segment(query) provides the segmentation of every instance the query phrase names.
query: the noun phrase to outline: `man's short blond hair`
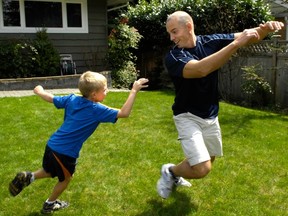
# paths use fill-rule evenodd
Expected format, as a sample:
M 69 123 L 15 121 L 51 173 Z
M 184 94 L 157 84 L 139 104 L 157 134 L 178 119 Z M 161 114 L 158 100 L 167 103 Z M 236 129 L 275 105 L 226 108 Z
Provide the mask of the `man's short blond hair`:
M 107 86 L 107 80 L 105 76 L 99 73 L 90 71 L 86 71 L 88 72 L 83 73 L 80 78 L 78 83 L 78 87 L 83 97 L 88 98 L 92 92 L 96 92 L 103 89 Z
M 169 15 L 168 16 L 166 22 L 166 23 L 171 20 L 173 19 L 177 19 L 178 23 L 181 25 L 185 25 L 189 22 L 193 23 L 193 19 L 192 18 L 187 12 L 183 11 L 177 11 Z

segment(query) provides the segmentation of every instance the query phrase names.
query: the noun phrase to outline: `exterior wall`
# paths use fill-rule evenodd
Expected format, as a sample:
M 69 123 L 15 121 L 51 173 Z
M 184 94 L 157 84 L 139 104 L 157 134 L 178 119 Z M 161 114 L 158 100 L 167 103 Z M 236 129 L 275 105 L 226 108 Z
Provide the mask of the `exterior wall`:
M 107 0 L 88 0 L 87 4 L 88 12 L 89 34 L 51 34 L 50 37 L 52 39 L 55 46 L 61 54 L 72 54 L 73 59 L 76 63 L 77 69 L 77 73 L 81 73 L 87 70 L 92 70 L 97 71 L 105 69 L 103 65 L 104 65 L 103 60 L 106 54 L 108 46 L 107 41 Z
M 81 75 L 79 74 L 75 75 L 55 76 L 43 77 L 23 78 L 11 79 L 0 79 L 0 91 L 5 91 L 24 90 L 31 90 L 37 85 L 41 85 L 46 89 L 57 89 L 74 88 L 78 88 L 78 82 Z M 100 73 L 106 77 L 107 81 L 107 86 L 110 90 L 112 87 L 111 71 L 102 71 L 98 73 Z
M 77 69 L 77 73 L 82 73 L 88 70 L 101 71 L 105 69 L 105 64 L 103 63 L 103 59 L 105 56 L 108 48 L 107 37 L 107 0 L 87 0 L 88 16 L 88 23 L 89 33 L 72 33 L 48 34 L 49 38 L 52 42 L 60 54 L 72 54 L 73 60 L 76 64 Z M 19 38 L 34 38 L 36 34 L 26 34 L 22 33 L 20 34 L 0 33 L 0 40 L 6 39 Z M 59 73 L 60 76 L 60 70 Z

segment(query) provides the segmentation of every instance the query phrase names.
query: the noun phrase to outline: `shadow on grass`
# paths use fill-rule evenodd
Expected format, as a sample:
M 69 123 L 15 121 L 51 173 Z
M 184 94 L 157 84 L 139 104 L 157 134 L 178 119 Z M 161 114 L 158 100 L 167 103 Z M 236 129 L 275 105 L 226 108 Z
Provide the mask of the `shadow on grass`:
M 197 212 L 198 207 L 195 203 L 191 202 L 191 198 L 186 195 L 185 193 L 179 192 L 174 192 L 169 199 L 173 199 L 173 201 L 167 200 L 161 200 L 160 198 L 148 200 L 147 203 L 149 210 L 147 210 L 143 212 L 136 215 L 137 216 L 173 216 L 177 215 L 178 216 L 182 216 L 189 215 L 194 212 Z
M 288 119 L 285 115 L 273 114 L 266 113 L 260 114 L 251 114 L 247 113 L 247 114 L 238 115 L 223 113 L 221 116 L 219 121 L 220 121 L 221 126 L 230 125 L 230 127 L 233 126 L 233 130 L 231 130 L 230 134 L 233 135 L 238 133 L 240 129 L 246 128 L 250 128 L 251 125 L 253 120 L 259 120 L 268 122 L 274 120 L 280 122 L 278 123 L 282 123 L 283 121 L 283 125 L 287 125 Z M 233 119 L 233 121 L 230 120 Z
M 26 215 L 29 216 L 39 216 L 44 214 L 41 214 L 40 210 L 37 212 L 32 212 Z

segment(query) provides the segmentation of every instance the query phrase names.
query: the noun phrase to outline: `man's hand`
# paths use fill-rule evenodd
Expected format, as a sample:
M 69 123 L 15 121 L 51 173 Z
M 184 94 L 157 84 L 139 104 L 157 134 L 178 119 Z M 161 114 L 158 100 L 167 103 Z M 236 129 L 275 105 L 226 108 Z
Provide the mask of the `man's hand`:
M 269 21 L 263 24 L 260 24 L 259 26 L 262 30 L 268 32 L 266 33 L 275 32 L 282 29 L 284 26 L 285 25 L 281 22 L 277 21 Z
M 260 27 L 255 28 L 247 29 L 242 32 L 236 33 L 235 32 L 235 37 L 234 44 L 239 48 L 245 46 L 249 44 L 258 42 L 267 36 L 269 33 L 274 32 L 275 32 L 282 29 L 284 26 L 285 25 L 281 22 L 275 21 L 269 21 L 267 22 L 258 26 Z
M 239 48 L 245 46 L 252 41 L 256 41 L 260 40 L 260 36 L 258 31 L 255 29 L 246 29 L 242 32 L 238 33 L 235 34 L 235 39 L 233 43 Z

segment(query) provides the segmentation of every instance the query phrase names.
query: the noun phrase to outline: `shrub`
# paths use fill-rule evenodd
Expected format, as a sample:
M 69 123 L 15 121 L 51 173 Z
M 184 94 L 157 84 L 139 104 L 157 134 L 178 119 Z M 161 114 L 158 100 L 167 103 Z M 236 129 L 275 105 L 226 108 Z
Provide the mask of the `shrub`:
M 37 59 L 39 64 L 38 64 L 36 69 L 35 70 L 35 75 L 38 76 L 50 76 L 59 75 L 60 68 L 59 67 L 60 57 L 58 51 L 56 50 L 51 42 L 48 37 L 46 28 L 41 30 L 37 31 L 36 35 L 36 39 L 33 42 L 34 46 L 37 50 L 38 52 Z
M 261 77 L 259 73 L 260 69 L 258 66 L 254 65 L 255 66 L 246 66 L 241 69 L 245 72 L 242 75 L 242 76 L 244 80 L 241 86 L 242 90 L 243 90 L 244 94 L 248 96 L 248 101 L 250 106 L 263 106 L 267 105 L 268 101 L 268 96 L 273 93 L 270 84 L 262 77 Z
M 37 57 L 38 53 L 37 50 L 29 40 L 22 41 L 14 40 L 9 40 L 11 41 L 6 41 L 0 45 L 0 78 L 13 78 L 26 77 L 30 77 L 34 70 L 35 72 L 35 66 L 38 65 L 37 61 Z
M 136 61 L 136 56 L 132 53 L 132 49 L 137 49 L 141 36 L 135 28 L 131 27 L 126 24 L 125 20 L 121 20 L 120 23 L 113 28 L 108 38 L 108 42 L 109 48 L 107 58 L 109 65 L 112 70 L 112 74 L 111 74 L 113 82 L 114 87 L 121 87 L 128 88 L 133 81 L 137 78 L 137 74 L 135 65 L 134 61 Z
M 133 82 L 137 79 L 137 75 L 138 75 L 136 70 L 135 65 L 132 61 L 125 61 L 125 64 L 120 68 L 114 70 L 113 69 L 111 73 L 112 81 L 112 86 L 115 88 L 129 88 Z
M 49 40 L 45 29 L 36 32 L 36 40 L 18 39 L 19 40 L 13 39 L 6 40 L 1 42 L 0 47 L 0 78 L 20 78 L 40 76 L 48 76 L 55 75 L 59 74 L 59 64 L 60 58 L 58 53 Z

